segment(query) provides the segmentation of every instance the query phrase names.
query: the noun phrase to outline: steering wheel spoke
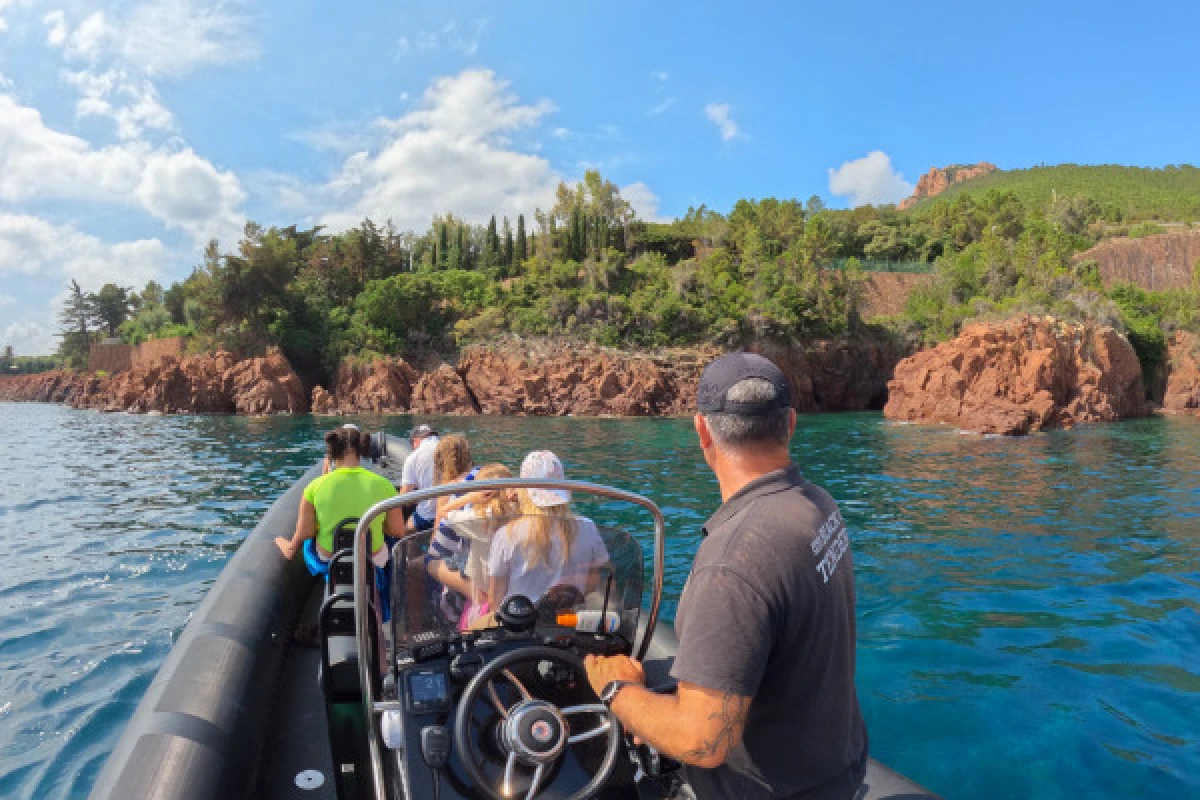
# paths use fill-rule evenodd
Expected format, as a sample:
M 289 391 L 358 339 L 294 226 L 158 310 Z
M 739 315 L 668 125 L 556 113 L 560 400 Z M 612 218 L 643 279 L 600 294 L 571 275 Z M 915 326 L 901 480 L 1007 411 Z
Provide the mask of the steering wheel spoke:
M 533 800 L 541 787 L 541 784 L 546 768 L 545 764 L 539 764 L 536 768 L 531 780 L 530 787 L 526 795 L 526 800 Z
M 562 708 L 561 713 L 567 718 L 570 726 L 570 716 L 595 715 L 604 717 L 601 723 L 595 727 L 588 730 L 572 734 L 568 738 L 568 744 L 574 744 L 592 739 L 608 733 L 612 725 L 609 709 L 602 704 L 587 704 Z
M 509 712 L 509 707 L 503 703 L 495 686 L 495 680 L 492 679 L 487 682 L 487 692 L 492 703 L 501 717 L 507 719 Z M 517 690 L 520 695 L 522 700 L 529 700 L 533 698 L 531 694 L 509 669 L 504 669 L 501 673 Z
M 504 771 L 503 781 L 501 787 L 501 794 L 505 797 L 512 797 L 514 792 L 513 780 L 515 773 L 515 769 L 517 762 L 517 757 L 515 753 L 510 753 L 507 759 Z

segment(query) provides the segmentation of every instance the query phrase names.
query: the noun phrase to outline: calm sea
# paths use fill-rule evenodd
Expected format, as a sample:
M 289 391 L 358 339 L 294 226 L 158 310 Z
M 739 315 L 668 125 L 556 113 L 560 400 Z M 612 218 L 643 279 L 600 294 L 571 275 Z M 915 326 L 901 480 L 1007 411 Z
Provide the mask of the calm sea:
M 950 798 L 1200 797 L 1200 420 L 1153 419 L 1015 439 L 964 436 L 947 429 L 890 425 L 876 413 L 802 417 L 794 453 L 805 472 L 835 495 L 851 528 L 859 594 L 859 687 L 875 757 Z M 320 456 L 320 432 L 330 421 L 316 418 L 138 417 L 78 411 L 56 406 L 0 404 L 8 462 L 0 492 L 0 798 L 83 797 L 187 618 L 264 509 Z M 688 420 L 446 419 L 443 424 L 469 434 L 481 461 L 499 459 L 515 466 L 526 449 L 549 447 L 563 455 L 570 475 L 644 492 L 662 505 L 669 519 L 668 617 L 687 573 L 701 524 L 718 502 L 715 483 L 699 458 Z M 402 433 L 411 419 L 359 417 L 358 423 Z

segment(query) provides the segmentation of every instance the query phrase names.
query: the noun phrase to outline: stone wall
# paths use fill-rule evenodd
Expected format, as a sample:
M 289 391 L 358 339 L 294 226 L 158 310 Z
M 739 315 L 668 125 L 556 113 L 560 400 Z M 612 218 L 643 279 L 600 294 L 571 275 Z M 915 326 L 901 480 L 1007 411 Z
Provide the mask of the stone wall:
M 103 371 L 110 374 L 138 369 L 143 370 L 150 369 L 161 364 L 164 358 L 181 356 L 185 351 L 186 337 L 169 337 L 158 339 L 153 339 L 136 346 L 120 343 L 94 343 L 89 350 L 88 371 L 93 372 Z

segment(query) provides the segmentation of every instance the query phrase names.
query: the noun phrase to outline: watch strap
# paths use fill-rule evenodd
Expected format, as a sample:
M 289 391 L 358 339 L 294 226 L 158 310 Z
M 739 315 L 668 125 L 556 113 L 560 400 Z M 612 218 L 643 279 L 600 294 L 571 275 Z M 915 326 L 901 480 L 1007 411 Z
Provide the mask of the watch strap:
M 633 682 L 624 680 L 613 680 L 606 684 L 601 691 L 599 698 L 604 705 L 610 707 L 618 692 L 623 688 L 627 686 L 634 685 Z

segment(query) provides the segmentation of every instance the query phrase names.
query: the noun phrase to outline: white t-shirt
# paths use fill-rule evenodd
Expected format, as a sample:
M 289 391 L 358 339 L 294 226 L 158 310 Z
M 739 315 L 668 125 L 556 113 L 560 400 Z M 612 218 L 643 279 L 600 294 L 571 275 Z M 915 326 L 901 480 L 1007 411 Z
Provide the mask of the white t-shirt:
M 414 485 L 418 489 L 426 489 L 433 486 L 434 474 L 434 454 L 438 441 L 438 436 L 427 436 L 420 443 L 417 449 L 407 457 L 402 469 L 401 480 L 401 486 Z M 426 500 L 418 504 L 416 510 L 419 515 L 427 521 L 432 522 L 436 514 L 436 500 Z
M 506 597 L 521 594 L 536 602 L 551 588 L 558 585 L 572 585 L 584 593 L 590 569 L 608 564 L 609 555 L 594 522 L 588 518 L 576 516 L 577 535 L 569 550 L 569 557 L 565 559 L 561 539 L 552 536 L 552 546 L 546 562 L 533 567 L 526 563 L 523 545 L 529 530 L 529 519 L 519 519 L 497 531 L 491 543 L 488 561 L 488 572 L 492 577 L 508 577 Z

